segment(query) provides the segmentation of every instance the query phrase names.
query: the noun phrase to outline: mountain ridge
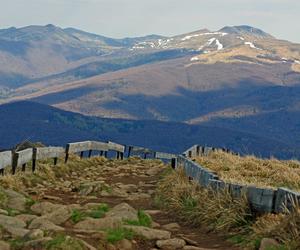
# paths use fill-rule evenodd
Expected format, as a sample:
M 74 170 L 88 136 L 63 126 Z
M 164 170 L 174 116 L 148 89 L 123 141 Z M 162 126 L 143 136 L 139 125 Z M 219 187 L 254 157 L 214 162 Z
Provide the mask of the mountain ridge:
M 138 38 L 128 38 L 114 40 L 74 29 L 61 29 L 54 26 L 42 27 L 34 27 L 40 36 L 40 29 L 56 34 L 48 36 L 43 40 L 25 41 L 30 36 L 37 37 L 33 34 L 26 34 L 25 40 L 2 39 L 5 32 L 0 32 L 0 103 L 7 103 L 18 100 L 30 100 L 90 116 L 143 120 L 153 120 L 184 123 L 212 127 L 225 128 L 231 131 L 240 131 L 272 140 L 279 138 L 282 143 L 296 147 L 300 145 L 298 138 L 300 134 L 298 115 L 300 111 L 299 97 L 300 75 L 300 45 L 277 39 L 263 31 L 249 26 L 224 27 L 218 31 L 200 30 L 171 37 L 149 36 Z M 17 28 L 9 30 L 17 35 L 18 39 L 23 38 Z M 287 126 L 282 117 L 289 122 Z M 69 42 L 64 38 L 71 37 Z M 56 36 L 60 37 L 57 41 Z

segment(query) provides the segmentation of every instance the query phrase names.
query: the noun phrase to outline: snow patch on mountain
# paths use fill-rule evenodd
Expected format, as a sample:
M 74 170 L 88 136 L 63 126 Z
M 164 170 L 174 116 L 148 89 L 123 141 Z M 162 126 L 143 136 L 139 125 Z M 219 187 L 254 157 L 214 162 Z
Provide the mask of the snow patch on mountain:
M 217 48 L 218 50 L 222 50 L 223 48 L 223 43 L 222 45 L 218 39 L 216 41 Z
M 298 60 L 293 61 L 297 64 L 300 64 L 300 61 Z
M 212 38 L 208 40 L 207 44 L 208 46 L 212 44 L 216 39 L 217 38 Z
M 189 60 L 192 61 L 198 61 L 199 59 L 199 57 L 197 56 L 193 57 Z
M 202 36 L 215 35 L 219 35 L 223 37 L 224 36 L 228 34 L 229 33 L 219 32 L 208 32 L 204 33 L 201 33 L 192 35 L 188 35 L 181 39 L 183 41 L 190 40 L 192 38 Z
M 246 42 L 243 44 L 250 46 L 250 48 L 261 50 L 263 50 L 257 47 L 251 42 Z
M 238 36 L 237 38 L 243 41 L 245 40 L 245 38 Z

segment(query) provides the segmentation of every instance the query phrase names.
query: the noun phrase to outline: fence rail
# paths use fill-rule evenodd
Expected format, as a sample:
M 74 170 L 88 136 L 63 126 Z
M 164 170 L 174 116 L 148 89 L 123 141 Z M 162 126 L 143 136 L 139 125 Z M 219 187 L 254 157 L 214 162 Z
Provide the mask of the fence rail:
M 54 159 L 54 165 L 58 164 L 57 163 L 59 158 L 65 158 L 65 162 L 67 162 L 70 154 L 75 154 L 79 153 L 82 159 L 84 152 L 88 152 L 88 157 L 92 157 L 92 152 L 99 152 L 100 155 L 107 157 L 109 151 L 116 152 L 116 159 L 123 159 L 126 149 L 131 149 L 132 152 L 128 151 L 128 157 L 132 154 L 141 152 L 145 153 L 145 160 L 149 154 L 158 154 L 160 159 L 170 160 L 170 154 L 165 153 L 161 152 L 154 152 L 148 149 L 140 147 L 133 146 L 127 146 L 110 141 L 106 142 L 94 141 L 84 141 L 80 142 L 76 142 L 68 143 L 65 148 L 63 147 L 40 147 L 30 148 L 23 150 L 15 152 L 9 151 L 0 152 L 0 174 L 4 175 L 4 170 L 11 166 L 11 171 L 14 175 L 20 166 L 24 172 L 28 164 L 31 163 L 33 173 L 35 171 L 38 160 Z M 172 156 L 176 157 L 175 155 Z
M 284 188 L 273 189 L 269 188 L 261 188 L 259 187 L 225 182 L 220 179 L 217 174 L 193 161 L 192 158 L 199 156 L 207 155 L 211 152 L 218 150 L 221 150 L 229 153 L 236 154 L 228 149 L 218 149 L 210 147 L 202 147 L 198 145 L 194 145 L 183 153 L 177 157 L 176 167 L 182 167 L 189 178 L 194 180 L 201 186 L 206 188 L 210 187 L 217 192 L 221 190 L 228 190 L 232 196 L 238 198 L 245 194 L 253 211 L 267 213 L 278 213 L 283 212 L 285 208 L 292 209 L 294 204 L 300 204 L 300 193 Z

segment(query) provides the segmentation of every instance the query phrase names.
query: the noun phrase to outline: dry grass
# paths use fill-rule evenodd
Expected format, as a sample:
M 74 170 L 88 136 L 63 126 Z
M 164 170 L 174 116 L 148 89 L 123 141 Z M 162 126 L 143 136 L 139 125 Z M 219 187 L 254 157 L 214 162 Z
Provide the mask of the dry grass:
M 238 199 L 233 199 L 229 193 L 224 191 L 224 192 L 217 193 L 211 190 L 201 188 L 195 183 L 189 181 L 185 175 L 183 170 L 179 170 L 167 175 L 164 178 L 160 183 L 157 192 L 158 196 L 157 200 L 163 201 L 165 205 L 173 211 L 176 211 L 177 215 L 189 224 L 198 225 L 203 225 L 214 231 L 223 232 L 239 232 L 247 230 L 251 216 L 250 210 L 246 198 Z
M 253 230 L 252 237 L 261 238 L 267 237 L 275 239 L 279 242 L 285 245 L 287 250 L 288 249 L 296 250 L 300 249 L 300 209 L 298 205 L 293 211 L 288 211 L 284 214 L 275 215 L 273 214 L 268 214 L 261 217 L 257 219 L 256 223 L 253 225 L 252 230 Z
M 299 191 L 300 191 L 300 162 L 291 160 L 289 161 L 280 161 L 276 159 L 260 159 L 253 156 L 248 156 L 242 157 L 218 151 L 212 153 L 208 156 L 204 156 L 196 158 L 196 161 L 201 165 L 216 172 L 222 180 L 234 183 L 243 184 L 253 184 L 259 187 L 272 187 L 270 188 L 284 187 Z
M 59 163 L 57 166 L 53 166 L 53 160 L 38 161 L 35 173 L 31 173 L 31 168 L 29 165 L 24 173 L 19 168 L 15 175 L 7 174 L 0 178 L 0 186 L 6 188 L 10 188 L 18 191 L 22 191 L 24 186 L 27 187 L 34 187 L 40 183 L 46 182 L 50 183 L 51 182 L 53 183 L 59 179 L 74 172 L 80 172 L 91 166 L 94 166 L 106 164 L 109 160 L 103 157 L 95 157 L 88 159 L 81 159 L 75 155 L 71 155 L 67 164 L 64 164 L 64 159 L 59 159 Z
M 272 214 L 268 214 L 258 217 L 252 215 L 245 197 L 241 199 L 233 199 L 228 192 L 215 193 L 214 191 L 201 188 L 195 183 L 189 181 L 182 169 L 167 173 L 163 178 L 158 186 L 156 200 L 158 205 L 169 210 L 174 213 L 189 225 L 204 227 L 228 236 L 231 241 L 238 244 L 244 249 L 258 249 L 262 238 L 272 238 L 277 240 L 281 245 L 275 249 L 290 250 L 300 250 L 300 207 L 295 203 L 293 211 L 287 211 L 283 214 L 276 215 Z

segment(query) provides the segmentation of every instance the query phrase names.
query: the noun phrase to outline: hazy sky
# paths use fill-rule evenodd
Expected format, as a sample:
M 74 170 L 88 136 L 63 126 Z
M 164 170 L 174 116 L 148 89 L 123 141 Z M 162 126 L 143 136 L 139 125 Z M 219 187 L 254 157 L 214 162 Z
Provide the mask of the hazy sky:
M 204 28 L 216 30 L 226 25 L 232 25 L 247 24 L 260 28 L 277 37 L 300 43 L 300 0 L 0 0 L 0 28 L 6 28 L 12 26 L 18 27 L 33 24 L 46 24 L 51 23 L 63 27 L 76 27 L 91 32 L 112 37 L 139 36 L 149 34 L 174 35 L 188 32 Z

